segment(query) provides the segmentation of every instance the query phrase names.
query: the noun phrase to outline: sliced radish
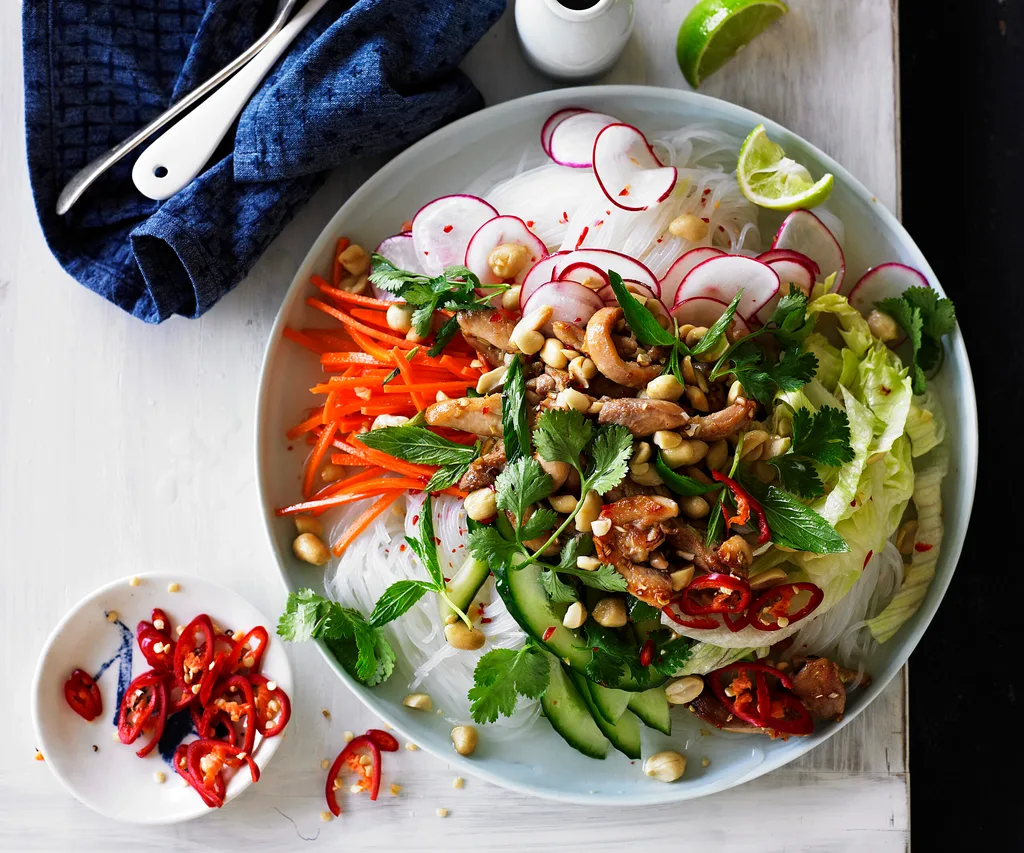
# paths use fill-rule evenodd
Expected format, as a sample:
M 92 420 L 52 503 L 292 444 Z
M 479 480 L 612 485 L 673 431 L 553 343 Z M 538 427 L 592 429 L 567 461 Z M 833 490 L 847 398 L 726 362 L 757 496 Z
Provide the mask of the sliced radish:
M 551 136 L 558 125 L 567 118 L 573 115 L 590 112 L 592 112 L 583 108 L 564 108 L 555 112 L 547 119 L 542 127 L 540 137 L 542 149 L 549 157 L 551 156 L 550 145 Z
M 624 284 L 629 291 L 647 299 L 653 298 L 658 299 L 657 295 L 651 288 L 644 284 L 636 281 L 628 280 L 624 280 Z M 618 304 L 618 301 L 610 285 L 599 289 L 598 294 L 606 305 Z
M 498 211 L 484 200 L 472 195 L 459 194 L 441 197 L 423 206 L 414 216 L 412 234 L 415 249 L 424 273 L 438 276 L 447 266 L 463 264 L 470 239 L 483 224 L 498 215 Z
M 519 303 L 521 310 L 532 294 L 543 285 L 559 278 L 560 271 L 572 262 L 568 259 L 572 252 L 556 252 L 537 262 L 527 273 L 522 282 Z
M 776 234 L 772 245 L 772 249 L 790 249 L 798 251 L 810 257 L 819 268 L 818 276 L 825 277 L 837 273 L 833 289 L 840 293 L 845 275 L 845 260 L 841 247 L 832 232 L 811 212 L 804 210 L 796 210 L 786 217 Z
M 565 117 L 552 130 L 549 141 L 548 154 L 556 163 L 574 168 L 592 168 L 595 141 L 600 132 L 607 126 L 619 123 L 619 119 L 603 113 L 586 111 L 575 115 Z
M 778 293 L 758 310 L 754 318 L 763 324 L 767 323 L 782 297 L 790 292 L 790 287 L 795 286 L 806 295 L 810 296 L 815 280 L 815 276 L 810 266 L 806 264 L 787 259 L 766 262 L 779 276 L 780 286 Z
M 722 316 L 728 306 L 727 302 L 711 297 L 694 297 L 683 300 L 676 305 L 670 315 L 681 324 L 691 324 L 697 326 L 709 327 Z M 737 311 L 727 333 L 731 341 L 751 333 L 751 324 Z
M 931 287 L 924 274 L 913 268 L 899 263 L 891 262 L 869 269 L 857 282 L 850 291 L 849 298 L 850 305 L 866 316 L 875 308 L 875 303 L 886 298 L 898 297 L 909 287 Z M 906 335 L 902 335 L 891 343 L 892 347 L 898 346 L 906 339 Z
M 635 281 L 647 285 L 655 294 L 660 296 L 660 288 L 657 278 L 645 264 L 625 254 L 608 249 L 585 248 L 570 252 L 569 264 L 582 263 L 590 264 L 604 271 L 612 270 L 619 274 L 623 279 Z
M 603 282 L 603 286 L 608 286 L 609 280 L 608 273 L 594 264 L 585 262 L 575 262 L 569 264 L 562 270 L 558 276 L 558 280 L 570 280 L 585 284 L 589 280 L 598 279 Z M 599 290 L 602 288 L 598 287 L 593 289 Z
M 770 264 L 775 261 L 787 260 L 802 264 L 809 268 L 815 277 L 819 276 L 821 271 L 817 264 L 809 257 L 801 252 L 789 249 L 771 249 L 756 256 L 759 261 Z
M 618 207 L 633 211 L 644 210 L 662 201 L 669 196 L 677 181 L 676 167 L 662 165 L 644 135 L 634 126 L 619 123 L 610 125 L 602 129 L 595 140 L 593 158 L 595 176 L 608 199 Z
M 552 322 L 557 321 L 567 322 L 584 327 L 594 313 L 604 307 L 604 303 L 594 291 L 574 281 L 563 280 L 548 282 L 537 289 L 523 305 L 524 316 L 533 307 L 548 305 L 553 309 L 551 318 L 540 331 L 547 335 L 552 335 Z
M 675 261 L 660 280 L 661 297 L 667 306 L 675 304 L 677 292 L 687 274 L 699 264 L 711 258 L 726 254 L 721 250 L 710 247 L 699 247 L 686 252 Z
M 777 295 L 780 286 L 779 277 L 771 267 L 754 259 L 735 255 L 724 255 L 711 258 L 697 265 L 687 274 L 679 288 L 673 310 L 682 302 L 697 297 L 709 297 L 728 303 L 742 290 L 742 296 L 738 306 L 738 313 L 745 317 L 750 317 Z
M 530 254 L 528 261 L 515 277 L 515 284 L 521 284 L 527 273 L 536 263 L 547 255 L 546 246 L 532 233 L 524 222 L 516 216 L 502 215 L 488 220 L 472 236 L 466 249 L 464 262 L 466 267 L 476 274 L 482 284 L 498 284 L 504 280 L 494 274 L 489 263 L 489 257 L 493 250 L 504 243 L 524 246 Z
M 414 247 L 411 233 L 404 232 L 384 239 L 376 248 L 375 252 L 385 258 L 396 267 L 410 272 L 419 273 L 423 271 Z M 391 301 L 395 301 L 397 297 L 390 292 L 371 284 L 375 298 Z
M 568 168 L 551 163 L 523 173 L 503 182 L 488 192 L 487 198 L 501 213 L 519 216 L 536 235 L 549 247 L 558 247 L 565 238 L 568 225 L 584 201 L 601 193 L 592 172 Z

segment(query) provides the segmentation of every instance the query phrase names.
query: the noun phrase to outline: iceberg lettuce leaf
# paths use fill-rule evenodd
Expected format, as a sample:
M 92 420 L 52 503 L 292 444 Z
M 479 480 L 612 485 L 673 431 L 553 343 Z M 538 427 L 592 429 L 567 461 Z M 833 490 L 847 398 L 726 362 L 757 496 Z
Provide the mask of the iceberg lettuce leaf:
M 852 389 L 856 396 L 872 410 L 876 420 L 876 438 L 871 448 L 872 454 L 886 453 L 904 432 L 912 400 L 911 380 L 906 369 L 900 369 L 898 360 L 885 346 L 876 346 L 868 351 L 858 365 L 856 383 Z
M 813 353 L 819 364 L 814 378 L 827 390 L 834 393 L 836 388 L 840 381 L 843 363 L 839 349 L 831 345 L 823 334 L 813 333 L 805 339 L 803 346 L 804 350 Z
M 906 432 L 913 446 L 913 456 L 916 458 L 924 455 L 940 444 L 944 440 L 946 425 L 934 393 L 928 390 L 924 395 L 913 398 L 906 422 Z
M 874 344 L 875 340 L 865 319 L 857 310 L 850 305 L 846 297 L 833 293 L 827 293 L 809 302 L 807 310 L 809 316 L 828 314 L 834 315 L 840 324 L 840 333 L 847 347 L 853 351 L 855 355 L 861 356 Z

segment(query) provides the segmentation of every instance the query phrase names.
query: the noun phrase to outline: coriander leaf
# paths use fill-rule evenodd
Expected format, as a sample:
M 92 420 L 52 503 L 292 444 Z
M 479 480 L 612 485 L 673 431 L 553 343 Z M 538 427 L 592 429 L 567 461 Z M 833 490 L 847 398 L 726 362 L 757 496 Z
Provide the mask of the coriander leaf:
M 632 454 L 632 435 L 626 427 L 619 425 L 606 425 L 597 429 L 596 434 L 588 448 L 591 464 L 586 477 L 586 487 L 582 493 L 591 489 L 600 494 L 604 494 L 616 486 L 625 478 L 629 460 Z
M 579 556 L 589 556 L 593 549 L 592 539 L 585 534 L 575 536 L 567 540 L 562 549 L 559 560 L 559 571 L 573 570 L 577 568 L 577 561 Z
M 528 423 L 525 390 L 525 380 L 522 361 L 519 355 L 515 355 L 508 365 L 504 381 L 504 392 L 501 396 L 503 440 L 506 458 L 510 463 L 530 455 L 530 435 Z
M 412 463 L 443 466 L 455 464 L 467 464 L 476 458 L 478 451 L 476 447 L 459 444 L 446 439 L 423 427 L 404 425 L 392 427 L 384 427 L 370 431 L 361 435 L 360 440 L 369 447 Z
M 676 347 L 679 343 L 678 339 L 670 332 L 662 328 L 655 317 L 626 287 L 620 275 L 609 269 L 609 281 L 619 305 L 622 309 L 627 324 L 639 343 L 645 346 L 669 346 Z
M 742 485 L 761 505 L 765 512 L 774 544 L 800 551 L 822 554 L 844 553 L 849 551 L 849 546 L 829 523 L 812 509 L 799 502 L 793 495 L 774 486 L 764 484 L 756 478 L 740 472 L 739 478 Z
M 550 409 L 543 412 L 538 419 L 533 435 L 534 443 L 543 460 L 564 462 L 579 470 L 579 457 L 593 436 L 594 428 L 593 422 L 574 409 Z
M 406 541 L 426 570 L 437 591 L 444 591 L 445 584 L 437 550 L 437 542 L 435 538 L 433 523 L 432 501 L 428 492 L 422 507 L 419 521 L 420 529 L 419 541 L 406 536 Z
M 409 281 L 411 274 L 396 267 L 382 255 L 373 252 L 371 256 L 371 272 L 368 279 L 375 285 L 393 293 L 397 292 L 401 287 Z
M 793 418 L 793 434 L 791 450 L 796 454 L 810 457 L 825 465 L 836 467 L 853 460 L 855 455 L 850 439 L 850 426 L 847 414 L 838 408 L 825 406 L 812 415 L 808 409 L 796 409 Z
M 733 364 L 729 369 L 717 365 L 712 374 L 713 379 L 728 372 L 733 373 L 743 386 L 746 395 L 765 405 L 770 404 L 777 390 L 798 390 L 813 377 L 817 368 L 817 360 L 813 353 L 793 348 L 783 351 L 778 362 L 773 365 L 762 350 L 749 336 L 736 345 L 732 352 L 726 354 Z
M 913 351 L 912 382 L 914 394 L 923 394 L 926 389 L 926 373 L 940 367 L 944 354 L 942 337 L 955 329 L 956 318 L 953 303 L 947 298 L 939 298 L 937 292 L 927 287 L 913 287 L 904 291 L 901 297 L 884 299 L 876 303 L 876 307 L 893 317 L 907 334 Z
M 714 348 L 725 333 L 732 322 L 743 293 L 742 288 L 734 297 L 727 308 L 702 337 L 690 350 L 690 355 L 698 355 L 709 351 Z
M 786 347 L 799 346 L 815 327 L 815 317 L 807 317 L 808 296 L 791 283 L 789 292 L 781 298 L 767 325 L 770 331 L 781 344 Z
M 634 624 L 639 623 L 653 621 L 660 621 L 660 611 L 651 605 L 633 596 L 629 596 L 627 605 L 629 610 L 629 615 Z
M 421 339 L 427 337 L 431 330 L 434 312 L 437 307 L 437 301 L 432 299 L 417 306 L 412 313 L 412 325 L 416 333 Z
M 329 612 L 321 633 L 332 649 L 346 650 L 339 656 L 339 660 L 364 684 L 372 680 L 378 668 L 379 629 L 372 627 L 358 611 L 335 604 Z
M 372 687 L 388 679 L 393 671 L 396 658 L 395 653 L 380 629 L 372 629 L 372 633 L 367 636 L 370 642 L 361 648 L 350 638 L 329 638 L 324 641 L 332 653 L 347 671 L 367 686 Z
M 495 484 L 498 508 L 512 513 L 518 522 L 525 517 L 527 508 L 551 494 L 553 490 L 552 479 L 533 457 L 524 456 L 506 465 L 505 469 L 497 478 Z
M 307 587 L 295 592 L 289 593 L 285 610 L 279 618 L 277 629 L 278 635 L 289 642 L 305 642 L 315 639 L 319 636 L 328 612 L 336 603 L 317 594 Z
M 546 654 L 529 643 L 518 651 L 510 649 L 495 649 L 480 657 L 474 672 L 474 687 L 467 693 L 471 703 L 470 709 L 473 719 L 479 724 L 495 722 L 499 716 L 511 716 L 514 712 L 520 695 L 535 699 L 540 698 L 547 688 L 550 674 L 548 661 Z
M 779 389 L 785 391 L 795 391 L 801 388 L 814 377 L 818 364 L 816 356 L 811 352 L 807 352 L 794 348 L 783 351 L 777 364 L 769 372 L 770 377 Z
M 455 463 L 440 467 L 431 477 L 424 489 L 428 492 L 436 492 L 450 487 L 456 485 L 469 468 L 468 463 Z
M 560 570 L 578 578 L 584 585 L 595 589 L 612 592 L 625 592 L 628 587 L 626 580 L 612 565 L 602 563 L 596 570 L 584 570 L 577 567 Z
M 377 601 L 370 617 L 370 625 L 374 627 L 381 627 L 407 612 L 425 593 L 434 590 L 433 585 L 429 582 L 417 580 L 403 580 L 394 583 L 389 586 Z
M 545 568 L 540 572 L 540 581 L 551 601 L 555 603 L 573 603 L 579 599 L 573 587 L 565 583 L 559 578 L 556 570 Z
M 431 357 L 435 357 L 439 355 L 451 341 L 459 330 L 459 325 L 457 316 L 453 316 L 445 320 L 436 333 L 434 342 L 428 350 L 427 355 Z
M 667 465 L 662 457 L 662 453 L 658 451 L 654 460 L 656 470 L 669 490 L 681 496 L 692 496 L 701 495 L 711 491 L 719 491 L 723 485 L 716 483 L 706 484 L 692 477 L 680 474 L 675 471 Z
M 737 344 L 729 356 L 732 363 L 731 373 L 740 381 L 747 396 L 768 405 L 774 396 L 776 388 L 770 377 L 761 366 L 764 359 L 764 354 L 760 347 L 749 338 Z M 716 378 L 714 370 L 712 376 Z
M 494 526 L 486 526 L 470 532 L 468 539 L 468 548 L 472 556 L 492 567 L 511 565 L 514 557 L 522 553 L 522 549 L 515 541 L 504 538 Z
M 628 671 L 630 677 L 643 684 L 648 678 L 646 669 L 640 662 L 638 645 L 624 639 L 616 632 L 588 621 L 585 627 L 587 642 L 593 653 L 591 660 L 585 667 L 586 676 L 599 683 L 607 684 L 616 682 L 624 670 Z
M 470 293 L 480 286 L 480 282 L 477 276 L 467 267 L 463 265 L 453 265 L 445 268 L 444 273 L 445 278 L 450 282 L 460 279 L 468 286 L 464 290 Z
M 781 456 L 770 459 L 766 461 L 777 469 L 781 485 L 785 490 L 803 497 L 818 497 L 824 493 L 824 486 L 812 460 L 804 457 L 788 453 Z
M 558 524 L 559 517 L 552 509 L 540 508 L 535 511 L 521 527 L 520 536 L 523 541 L 532 540 L 551 530 Z
M 655 644 L 651 665 L 659 674 L 668 677 L 672 677 L 683 667 L 690 657 L 691 653 L 691 643 L 687 640 L 674 632 L 666 628 L 660 628 L 650 633 L 649 637 Z

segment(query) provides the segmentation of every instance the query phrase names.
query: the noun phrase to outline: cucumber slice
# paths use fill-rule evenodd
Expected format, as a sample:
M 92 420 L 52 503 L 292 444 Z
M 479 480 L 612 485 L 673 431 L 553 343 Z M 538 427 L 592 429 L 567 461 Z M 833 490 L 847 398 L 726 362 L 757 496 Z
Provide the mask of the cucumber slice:
M 510 570 L 504 567 L 494 568 L 496 587 L 507 608 L 517 623 L 539 643 L 577 673 L 583 676 L 592 654 L 581 631 L 565 628 L 561 623 L 568 605 L 552 603 L 540 581 L 541 568 L 535 564 Z M 631 692 L 644 691 L 661 684 L 666 680 L 652 668 L 648 668 L 646 677 L 641 684 L 624 671 L 617 683 L 607 685 L 608 687 Z
M 469 558 L 447 584 L 448 595 L 456 607 L 467 613 L 470 605 L 489 575 L 490 570 L 487 564 L 474 558 Z M 442 620 L 454 612 L 445 600 L 439 598 L 439 603 Z
M 606 757 L 609 742 L 595 722 L 585 702 L 556 657 L 548 655 L 551 664 L 549 683 L 541 702 L 544 713 L 554 729 L 570 746 L 591 758 L 602 759 Z
M 667 735 L 671 734 L 671 727 L 670 706 L 666 698 L 662 686 L 640 693 L 629 693 L 628 709 L 634 713 L 647 726 Z
M 619 720 L 625 711 L 632 696 L 644 695 L 604 687 L 589 681 L 588 685 L 591 696 L 598 711 L 607 722 L 613 725 Z
M 631 759 L 639 759 L 641 755 L 641 744 L 639 723 L 637 717 L 626 709 L 622 715 L 615 724 L 608 723 L 599 712 L 590 690 L 592 683 L 579 674 L 574 672 L 572 676 L 573 681 L 587 705 L 597 726 L 614 747 Z

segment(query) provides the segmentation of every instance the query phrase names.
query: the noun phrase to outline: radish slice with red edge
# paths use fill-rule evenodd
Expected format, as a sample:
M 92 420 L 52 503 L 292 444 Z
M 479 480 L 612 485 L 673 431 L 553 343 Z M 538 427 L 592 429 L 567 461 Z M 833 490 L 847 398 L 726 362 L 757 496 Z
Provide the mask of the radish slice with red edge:
M 810 257 L 819 269 L 818 277 L 824 278 L 836 272 L 833 291 L 841 293 L 845 275 L 845 260 L 841 247 L 832 232 L 812 213 L 806 210 L 795 210 L 787 216 L 774 237 L 772 248 L 796 250 Z
M 549 336 L 553 334 L 552 325 L 555 320 L 572 323 L 578 326 L 585 326 L 591 317 L 605 305 L 595 292 L 577 282 L 565 280 L 548 282 L 536 290 L 523 306 L 524 315 L 535 307 L 546 305 L 552 307 L 552 316 L 540 331 Z
M 698 247 L 687 252 L 678 258 L 666 272 L 659 282 L 662 300 L 668 305 L 675 304 L 677 292 L 687 274 L 699 264 L 711 258 L 727 254 L 722 250 L 710 247 Z
M 807 267 L 813 273 L 816 281 L 821 271 L 817 264 L 808 256 L 798 251 L 787 249 L 771 249 L 756 256 L 756 258 L 764 263 L 770 264 L 776 261 L 786 260 L 801 264 Z
M 375 253 L 381 255 L 397 268 L 415 273 L 422 273 L 422 269 L 414 247 L 411 233 L 404 232 L 384 239 L 375 249 Z M 390 292 L 371 284 L 372 291 L 376 299 L 394 301 L 398 298 Z
M 632 211 L 644 210 L 659 203 L 669 196 L 676 184 L 678 174 L 675 167 L 662 165 L 644 135 L 634 126 L 619 123 L 607 126 L 600 131 L 594 143 L 593 159 L 595 176 L 607 198 L 618 207 Z
M 573 168 L 592 168 L 593 162 L 595 140 L 604 127 L 619 123 L 619 119 L 603 113 L 586 111 L 575 115 L 565 117 L 552 129 L 547 152 L 556 163 Z
M 901 296 L 904 290 L 911 287 L 930 287 L 928 280 L 921 272 L 903 264 L 893 262 L 880 265 L 869 270 L 860 278 L 851 290 L 849 296 L 850 305 L 866 316 L 875 308 L 875 303 L 886 298 Z M 894 347 L 900 345 L 907 337 L 903 334 L 889 344 Z
M 656 293 L 648 286 L 639 282 L 630 280 L 624 280 L 624 284 L 629 291 L 638 296 L 642 296 L 644 300 L 652 298 L 660 300 Z M 616 296 L 610 285 L 600 289 L 597 293 L 602 299 L 605 305 L 617 305 L 618 301 Z
M 547 255 L 546 246 L 530 231 L 525 222 L 515 216 L 501 215 L 488 220 L 471 237 L 466 249 L 464 260 L 465 266 L 476 274 L 482 284 L 498 284 L 505 280 L 494 274 L 489 263 L 489 258 L 494 249 L 503 244 L 510 244 L 522 246 L 529 252 L 529 258 L 520 271 L 514 277 L 514 284 L 521 284 L 532 267 Z
M 484 200 L 472 195 L 459 194 L 441 197 L 424 205 L 413 218 L 412 235 L 415 249 L 424 273 L 430 275 L 438 275 L 448 266 L 463 264 L 470 239 L 483 224 L 498 215 L 498 211 Z
M 754 259 L 736 255 L 724 255 L 711 258 L 697 265 L 687 274 L 679 288 L 673 309 L 682 302 L 696 297 L 709 297 L 728 303 L 742 290 L 742 295 L 737 310 L 742 317 L 752 317 L 762 307 L 775 297 L 780 287 L 779 277 L 771 267 Z
M 809 266 L 792 260 L 784 259 L 766 262 L 775 271 L 780 281 L 780 288 L 777 294 L 758 310 L 755 317 L 762 324 L 767 323 L 782 297 L 788 294 L 791 286 L 795 286 L 805 295 L 809 296 L 813 287 L 815 280 L 814 274 Z
M 558 276 L 558 280 L 569 280 L 581 283 L 585 283 L 589 280 L 597 279 L 603 282 L 602 287 L 609 286 L 609 278 L 607 272 L 601 269 L 594 264 L 583 262 L 574 262 L 565 267 Z M 590 289 L 600 290 L 600 287 L 596 288 L 591 287 Z
M 541 129 L 540 138 L 542 149 L 549 157 L 551 156 L 550 143 L 551 137 L 555 129 L 566 119 L 573 115 L 592 112 L 586 109 L 570 107 L 559 110 L 552 114 L 545 122 Z
M 636 281 L 649 287 L 656 296 L 660 296 L 660 289 L 656 278 L 649 268 L 635 259 L 621 253 L 606 249 L 581 249 L 571 251 L 557 252 L 538 262 L 528 273 L 523 281 L 520 296 L 520 306 L 523 306 L 535 290 L 544 284 L 561 277 L 561 272 L 577 264 L 585 264 L 598 268 L 606 278 L 608 270 L 613 270 L 624 279 Z
M 694 297 L 680 301 L 672 311 L 671 316 L 681 324 L 709 327 L 720 318 L 727 308 L 728 304 L 718 299 L 707 297 Z M 727 336 L 731 341 L 751 333 L 751 324 L 737 312 L 727 332 Z

